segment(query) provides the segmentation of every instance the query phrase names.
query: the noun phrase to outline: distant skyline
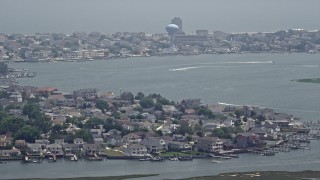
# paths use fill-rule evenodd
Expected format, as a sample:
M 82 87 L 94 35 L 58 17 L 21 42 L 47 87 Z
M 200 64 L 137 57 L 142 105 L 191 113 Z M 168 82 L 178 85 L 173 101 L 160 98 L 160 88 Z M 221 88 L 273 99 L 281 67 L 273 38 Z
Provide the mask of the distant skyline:
M 219 30 L 227 32 L 264 32 L 282 30 L 286 30 L 292 28 L 301 28 L 309 30 L 320 29 L 318 18 L 320 14 L 318 7 L 320 7 L 320 1 L 316 0 L 300 1 L 302 0 L 203 0 L 128 0 L 95 0 L 91 1 L 87 0 L 0 0 L 0 32 L 7 33 L 16 33 L 33 34 L 37 32 L 43 33 L 48 32 L 65 33 L 69 34 L 76 31 L 92 32 L 97 31 L 102 33 L 131 32 L 165 33 L 165 27 L 173 17 L 180 17 L 183 21 L 183 28 L 185 32 L 190 33 L 194 32 L 198 29 L 208 29 L 210 32 Z

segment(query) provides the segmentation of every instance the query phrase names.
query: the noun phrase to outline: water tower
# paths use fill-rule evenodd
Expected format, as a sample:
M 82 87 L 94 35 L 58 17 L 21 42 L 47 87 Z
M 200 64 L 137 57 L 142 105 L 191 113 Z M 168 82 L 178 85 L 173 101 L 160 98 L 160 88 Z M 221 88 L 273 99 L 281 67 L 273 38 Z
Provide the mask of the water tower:
M 166 30 L 168 33 L 170 37 L 170 47 L 173 48 L 174 46 L 174 37 L 177 32 L 178 32 L 179 28 L 176 24 L 170 24 L 166 26 Z

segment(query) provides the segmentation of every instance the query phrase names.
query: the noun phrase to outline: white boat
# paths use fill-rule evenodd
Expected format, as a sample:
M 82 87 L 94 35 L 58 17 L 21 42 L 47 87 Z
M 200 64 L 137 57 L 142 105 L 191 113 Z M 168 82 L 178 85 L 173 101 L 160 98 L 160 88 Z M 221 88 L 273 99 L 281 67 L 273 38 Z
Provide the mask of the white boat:
M 220 163 L 221 161 L 212 160 L 211 162 L 214 163 Z
M 176 157 L 170 157 L 169 160 L 172 161 L 178 161 L 178 158 Z

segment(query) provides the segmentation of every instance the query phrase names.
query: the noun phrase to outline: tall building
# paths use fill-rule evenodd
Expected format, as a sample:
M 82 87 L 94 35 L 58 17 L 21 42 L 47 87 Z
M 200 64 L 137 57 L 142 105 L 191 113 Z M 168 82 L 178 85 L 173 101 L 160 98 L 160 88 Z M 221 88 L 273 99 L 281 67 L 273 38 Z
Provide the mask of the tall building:
M 171 21 L 172 24 L 176 24 L 179 28 L 179 31 L 177 32 L 183 32 L 182 27 L 182 19 L 179 17 L 174 17 Z

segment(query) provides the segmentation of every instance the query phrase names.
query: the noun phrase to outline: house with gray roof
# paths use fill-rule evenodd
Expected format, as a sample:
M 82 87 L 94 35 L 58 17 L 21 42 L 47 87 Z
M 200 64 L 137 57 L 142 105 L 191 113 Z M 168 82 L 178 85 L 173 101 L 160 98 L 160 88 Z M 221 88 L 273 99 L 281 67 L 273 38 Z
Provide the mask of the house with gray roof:
M 160 138 L 152 137 L 147 137 L 145 138 L 141 141 L 142 146 L 143 145 L 145 145 L 148 151 L 148 153 L 159 153 L 165 151 L 169 150 L 168 149 L 168 145 L 166 141 Z

